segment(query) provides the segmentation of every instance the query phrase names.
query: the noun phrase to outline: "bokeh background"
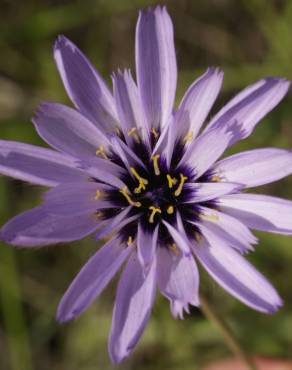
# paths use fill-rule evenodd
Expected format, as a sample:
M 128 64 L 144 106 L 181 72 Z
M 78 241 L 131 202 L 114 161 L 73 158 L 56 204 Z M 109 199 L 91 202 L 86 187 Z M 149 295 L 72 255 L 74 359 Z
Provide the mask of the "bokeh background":
M 69 104 L 53 61 L 51 45 L 58 34 L 63 33 L 74 41 L 89 57 L 110 84 L 110 73 L 118 68 L 129 67 L 134 70 L 134 31 L 139 8 L 158 4 L 154 1 L 134 0 L 81 0 L 77 1 L 61 0 L 0 0 L 0 139 L 20 140 L 28 143 L 44 145 L 34 132 L 30 119 L 36 106 L 43 100 L 57 101 Z M 89 237 L 86 241 L 29 251 L 16 250 L 4 244 L 0 244 L 0 370 L 81 370 L 112 369 L 107 352 L 107 337 L 110 325 L 116 281 L 112 283 L 91 308 L 77 321 L 60 326 L 55 322 L 55 313 L 58 302 L 70 281 L 97 246 Z M 187 86 L 209 66 L 220 66 L 225 72 L 223 91 L 215 105 L 213 113 L 240 89 L 260 78 L 270 75 L 292 78 L 292 0 L 182 0 L 178 1 L 165 1 L 174 22 L 176 47 L 179 71 L 177 103 Z M 277 315 L 267 316 L 253 311 L 226 294 L 202 272 L 201 286 L 220 315 L 226 319 L 245 349 L 252 353 L 275 357 L 292 358 L 292 238 L 258 233 L 260 243 L 256 252 L 248 257 L 275 285 L 286 303 Z M 202 369 L 208 363 L 231 355 L 215 327 L 196 308 L 182 321 L 172 319 L 167 300 L 158 297 L 150 323 L 142 339 L 131 357 L 120 365 L 120 369 Z M 232 151 L 269 146 L 292 147 L 292 97 L 291 92 L 276 110 L 266 117 L 251 136 L 234 147 Z M 12 216 L 37 204 L 41 197 L 41 189 L 13 180 L 1 177 L 0 182 L 0 223 L 5 222 Z M 292 199 L 292 177 L 256 190 Z

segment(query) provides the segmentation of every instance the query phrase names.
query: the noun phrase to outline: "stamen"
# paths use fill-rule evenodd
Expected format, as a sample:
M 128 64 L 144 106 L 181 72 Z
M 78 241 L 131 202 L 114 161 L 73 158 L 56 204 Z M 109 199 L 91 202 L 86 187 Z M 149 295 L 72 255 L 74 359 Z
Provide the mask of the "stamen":
M 169 214 L 173 214 L 174 212 L 174 208 L 171 204 L 167 209 L 167 213 Z
M 174 194 L 177 198 L 180 195 L 183 189 L 184 184 L 185 182 L 188 178 L 181 173 L 180 174 L 180 181 L 179 185 Z
M 179 255 L 179 252 L 176 244 L 174 243 L 173 243 L 169 245 L 169 250 L 174 253 L 174 254 Z
M 220 182 L 223 180 L 218 176 L 217 175 L 213 176 L 210 180 L 212 182 Z
M 159 133 L 157 131 L 153 126 L 151 129 L 151 133 L 152 133 L 155 139 L 157 139 L 159 137 Z
M 218 214 L 214 213 L 209 213 L 211 214 L 201 214 L 200 217 L 202 220 L 217 222 L 219 219 L 219 218 Z
M 141 190 L 145 190 L 146 188 L 147 183 L 148 185 L 148 180 L 144 178 L 141 177 L 133 167 L 130 167 L 130 169 L 134 176 L 138 181 L 139 182 L 139 186 L 138 187 L 134 189 L 134 193 L 138 194 L 141 193 Z
M 100 219 L 102 216 L 103 215 L 101 211 L 98 211 L 94 213 L 94 217 L 97 217 L 95 218 Z
M 125 185 L 125 187 L 120 189 L 119 191 L 127 200 L 129 204 L 135 207 L 140 207 L 142 206 L 141 202 L 137 202 L 132 200 L 128 192 L 128 189 Z
M 100 145 L 98 149 L 97 148 L 96 153 L 97 157 L 99 155 L 105 159 L 109 159 L 107 155 L 106 154 L 105 149 L 103 145 Z
M 177 183 L 177 179 L 176 178 L 172 178 L 169 174 L 166 175 L 168 182 L 168 186 L 170 189 Z
M 183 143 L 186 144 L 186 143 L 191 141 L 193 138 L 193 132 L 191 131 L 189 131 L 185 136 L 183 139 Z
M 156 176 L 159 176 L 160 174 L 160 170 L 158 165 L 158 161 L 160 157 L 160 155 L 158 154 L 151 157 L 152 162 L 153 160 L 154 172 Z
M 133 240 L 132 236 L 129 236 L 127 241 L 127 245 L 130 246 L 132 245 L 134 241 Z
M 94 199 L 97 200 L 99 200 L 101 197 L 102 196 L 102 192 L 100 190 L 96 190 L 95 197 Z
M 162 212 L 160 208 L 157 208 L 153 206 L 151 206 L 150 205 L 149 210 L 151 210 L 151 214 L 149 218 L 149 223 L 154 223 L 154 218 L 156 213 L 157 213 L 161 214 Z
M 128 132 L 128 136 L 133 136 L 137 143 L 140 143 L 140 139 L 138 133 L 137 134 L 137 129 L 138 128 L 135 127 L 131 128 Z
M 195 231 L 194 237 L 195 235 L 195 239 L 199 244 L 202 240 L 202 235 L 200 233 L 196 232 Z

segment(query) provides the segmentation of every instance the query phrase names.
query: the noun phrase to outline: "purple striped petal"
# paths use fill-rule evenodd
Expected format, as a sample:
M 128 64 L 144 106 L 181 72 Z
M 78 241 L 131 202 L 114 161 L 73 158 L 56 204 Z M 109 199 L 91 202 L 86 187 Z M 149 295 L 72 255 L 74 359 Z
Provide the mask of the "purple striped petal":
M 244 224 L 235 218 L 224 213 L 204 207 L 200 207 L 201 211 L 201 219 L 204 225 L 209 229 L 220 237 L 226 240 L 229 240 L 229 245 L 236 249 L 241 253 L 245 253 L 249 251 L 253 250 L 252 245 L 257 243 L 258 240 Z
M 140 12 L 136 30 L 136 70 L 138 83 L 138 87 L 144 108 L 149 128 L 153 127 L 157 129 L 166 125 L 172 112 L 175 95 L 177 78 L 177 71 L 172 22 L 165 7 L 162 8 L 158 6 L 154 10 L 150 9 Z
M 86 213 L 74 215 L 66 217 L 58 215 L 49 214 L 41 207 L 37 207 L 13 218 L 4 225 L 0 232 L 0 239 L 9 244 L 21 247 L 31 247 L 42 246 L 81 239 L 94 232 L 97 227 L 98 219 L 91 213 Z
M 77 169 L 76 161 L 72 158 L 49 149 L 39 147 L 17 142 L 0 140 L 0 173 L 4 175 L 39 185 L 48 186 L 55 186 L 61 183 L 77 181 L 81 181 L 86 178 L 86 174 Z
M 234 144 L 236 142 L 249 136 L 258 122 L 280 102 L 286 94 L 290 86 L 290 82 L 284 79 L 271 77 L 259 81 L 243 90 L 242 92 L 238 94 L 215 115 L 207 127 L 206 130 L 216 127 L 229 127 L 230 131 L 233 131 L 233 137 L 230 144 Z
M 224 152 L 228 145 L 231 137 L 231 133 L 226 131 L 224 128 L 215 128 L 206 132 L 201 135 L 190 144 L 178 165 L 178 167 L 183 164 L 188 164 L 195 169 L 195 178 L 199 178 L 203 174 L 211 167 Z
M 232 295 L 247 305 L 258 311 L 271 314 L 277 310 L 282 304 L 281 298 L 269 282 L 243 257 L 236 251 L 231 248 L 209 230 L 203 229 L 202 231 L 208 242 L 202 241 L 198 246 L 194 246 L 194 251 L 197 257 L 207 271 L 214 279 L 220 285 Z
M 132 254 L 126 267 L 121 277 L 117 290 L 116 300 L 113 314 L 112 327 L 109 340 L 109 350 L 112 361 L 115 365 L 128 356 L 140 338 L 145 328 L 150 317 L 152 307 L 154 302 L 156 290 L 156 259 L 154 259 L 148 274 L 144 276 L 141 266 L 135 254 Z
M 120 120 L 120 126 L 127 142 L 129 144 L 136 140 L 135 136 L 131 134 L 131 130 L 136 129 L 136 133 L 144 139 L 149 140 L 149 128 L 146 122 L 146 119 L 139 95 L 138 89 L 133 79 L 129 70 L 125 70 L 124 72 L 119 72 L 113 75 L 113 79 L 114 95 L 117 107 Z
M 77 108 L 100 129 L 104 132 L 113 132 L 117 124 L 118 120 L 113 97 L 106 85 L 100 76 L 80 50 L 70 41 L 62 35 L 58 37 L 54 46 L 54 55 L 57 66 L 68 95 Z
M 189 183 L 185 185 L 185 188 L 193 190 L 193 195 L 187 200 L 183 203 L 196 203 L 211 200 L 223 195 L 228 194 L 239 191 L 242 187 L 240 184 L 219 182 L 212 183 Z
M 189 256 L 190 255 L 190 251 L 189 242 L 186 235 L 184 230 L 178 230 L 170 224 L 164 220 L 162 222 L 166 227 L 169 233 L 173 239 L 177 246 L 185 256 Z
M 217 97 L 221 87 L 223 79 L 223 72 L 216 68 L 209 68 L 206 72 L 193 83 L 186 92 L 175 115 L 174 126 L 177 131 L 177 135 L 181 137 L 185 136 L 188 132 L 192 132 L 192 137 L 195 138 L 206 119 Z
M 158 251 L 158 260 L 157 258 L 158 273 L 157 277 L 158 281 L 158 285 L 161 293 L 169 299 L 171 303 L 171 309 L 172 313 L 175 318 L 179 317 L 183 320 L 183 311 L 189 312 L 188 305 L 190 304 L 195 306 L 199 306 L 199 298 L 198 294 L 199 288 L 199 275 L 197 266 L 192 256 L 187 257 L 180 254 L 177 255 L 166 248 L 162 247 Z
M 231 195 L 224 196 L 218 199 L 220 205 L 226 213 L 238 219 L 250 228 L 269 232 L 292 235 L 292 201 L 285 200 L 280 198 L 255 194 L 233 194 Z
M 224 179 L 225 181 L 241 183 L 247 187 L 252 187 L 262 185 L 276 181 L 291 174 L 292 172 L 292 151 L 288 150 L 269 148 L 265 148 L 263 149 L 259 149 L 242 152 L 226 158 L 217 163 L 212 170 L 212 173 Z
M 143 272 L 146 273 L 148 272 L 151 265 L 156 252 L 158 236 L 159 226 L 157 225 L 153 232 L 145 231 L 144 232 L 143 228 L 139 222 L 137 236 L 137 255 L 143 269 Z
M 58 307 L 57 314 L 57 320 L 61 322 L 66 322 L 79 316 L 82 312 L 86 310 L 91 303 L 95 300 L 107 285 L 120 268 L 129 255 L 132 250 L 120 244 L 119 240 L 116 237 L 108 242 L 92 256 L 80 271 L 73 281 L 64 295 Z
M 96 210 L 110 208 L 114 207 L 112 203 L 103 199 L 103 192 L 106 186 L 104 185 L 93 182 L 84 182 L 82 183 L 74 183 L 62 184 L 44 194 L 44 201 L 43 208 L 49 213 L 66 216 L 75 215 L 88 212 L 95 213 Z
M 58 150 L 78 158 L 83 157 L 95 157 L 97 149 L 102 145 L 107 145 L 107 140 L 103 134 L 99 131 L 97 127 L 77 111 L 61 104 L 53 103 L 42 103 L 33 119 L 33 122 L 39 135 L 51 146 Z

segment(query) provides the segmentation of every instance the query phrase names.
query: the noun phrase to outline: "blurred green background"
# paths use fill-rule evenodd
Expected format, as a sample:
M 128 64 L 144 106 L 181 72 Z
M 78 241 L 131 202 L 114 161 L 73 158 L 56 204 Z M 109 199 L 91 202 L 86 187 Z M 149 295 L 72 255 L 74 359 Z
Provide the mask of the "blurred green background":
M 109 74 L 119 67 L 134 67 L 134 33 L 138 9 L 158 3 L 154 1 L 132 0 L 115 1 L 111 0 L 41 0 L 0 0 L 0 139 L 18 140 L 30 143 L 44 145 L 34 132 L 30 119 L 36 106 L 43 100 L 52 100 L 69 104 L 52 58 L 52 44 L 58 33 L 63 33 L 75 42 L 89 57 L 103 76 L 110 82 Z M 112 369 L 107 352 L 107 340 L 114 297 L 115 280 L 89 310 L 77 321 L 61 326 L 55 322 L 55 313 L 58 302 L 70 281 L 97 246 L 90 238 L 84 241 L 30 251 L 16 250 L 0 244 L 0 370 L 75 370 Z M 209 65 L 219 66 L 225 70 L 224 88 L 214 108 L 213 113 L 237 91 L 258 79 L 268 75 L 292 77 L 292 0 L 182 0 L 178 1 L 165 1 L 174 23 L 179 75 L 177 97 L 178 102 L 187 86 Z M 260 243 L 256 251 L 249 258 L 275 285 L 286 303 L 277 315 L 268 316 L 252 311 L 219 289 L 202 271 L 202 287 L 217 310 L 228 322 L 246 350 L 263 355 L 288 358 L 292 356 L 292 241 L 289 237 L 259 234 Z M 172 319 L 166 299 L 158 297 L 150 323 L 140 343 L 130 358 L 120 365 L 120 369 L 201 369 L 207 364 L 230 354 L 219 333 L 196 308 L 182 321 Z M 292 147 L 292 93 L 257 127 L 252 136 L 237 145 L 232 151 L 267 146 Z M 10 179 L 0 178 L 0 223 L 5 222 L 12 216 L 39 203 L 42 189 Z M 257 190 L 292 199 L 292 177 Z

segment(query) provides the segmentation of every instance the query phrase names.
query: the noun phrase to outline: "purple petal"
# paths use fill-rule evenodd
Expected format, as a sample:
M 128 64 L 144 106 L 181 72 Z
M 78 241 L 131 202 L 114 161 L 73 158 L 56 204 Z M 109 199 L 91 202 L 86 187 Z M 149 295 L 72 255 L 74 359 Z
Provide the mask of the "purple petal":
M 163 295 L 169 299 L 171 303 L 171 310 L 174 317 L 179 317 L 182 319 L 184 310 L 188 312 L 188 305 L 190 304 L 195 306 L 199 306 L 199 298 L 198 294 L 199 288 L 199 275 L 197 266 L 192 256 L 187 257 L 182 255 L 178 255 L 161 246 L 158 251 L 158 258 L 157 262 L 158 270 L 158 285 Z
M 247 187 L 252 187 L 262 185 L 276 181 L 292 173 L 292 151 L 288 150 L 268 148 L 252 150 L 239 153 L 226 158 L 217 163 L 212 170 L 212 172 L 225 180 L 231 182 L 237 182 L 243 184 Z
M 269 282 L 248 262 L 239 253 L 223 243 L 221 239 L 211 232 L 204 229 L 203 232 L 208 242 L 201 241 L 198 246 L 194 246 L 194 251 L 197 257 L 207 271 L 214 279 L 219 284 L 231 294 L 247 305 L 261 312 L 268 313 L 273 313 L 283 304 L 278 294 Z
M 1 174 L 15 178 L 35 184 L 46 186 L 55 186 L 61 183 L 77 181 L 81 181 L 86 178 L 86 174 L 76 168 L 77 166 L 76 161 L 70 157 L 59 153 L 52 150 L 17 142 L 0 140 L 0 172 Z
M 132 250 L 133 249 L 121 245 L 117 238 L 115 238 L 106 243 L 104 246 L 96 252 L 83 267 L 73 281 L 64 295 L 58 307 L 57 314 L 57 320 L 61 322 L 68 321 L 77 317 L 94 301 L 107 285 L 127 258 Z
M 117 290 L 116 300 L 114 308 L 112 326 L 109 342 L 109 351 L 113 363 L 116 364 L 122 361 L 132 351 L 142 334 L 150 317 L 151 311 L 154 301 L 156 290 L 156 259 L 154 259 L 148 274 L 144 276 L 141 266 L 135 254 L 132 254 L 126 267 L 121 277 Z
M 217 97 L 221 87 L 223 79 L 223 72 L 216 68 L 210 68 L 190 86 L 183 98 L 175 115 L 174 127 L 178 130 L 178 135 L 182 137 L 189 132 L 191 132 L 194 139 L 196 137 L 202 125 L 205 121 Z
M 144 12 L 140 12 L 136 30 L 136 66 L 138 85 L 147 120 L 149 127 L 153 127 L 157 129 L 166 125 L 172 112 L 175 95 L 177 76 L 177 70 L 173 34 L 173 28 L 171 20 L 165 7 L 162 8 L 158 6 L 154 10 L 150 9 Z
M 190 251 L 189 242 L 185 234 L 184 230 L 178 230 L 170 224 L 167 222 L 163 220 L 162 222 L 166 227 L 169 233 L 173 239 L 177 246 L 181 251 L 184 255 L 188 256 L 190 255 Z
M 229 245 L 243 253 L 253 250 L 252 244 L 257 244 L 257 239 L 244 224 L 235 218 L 227 214 L 204 207 L 201 207 L 201 222 L 209 229 L 219 237 L 229 241 Z
M 149 128 L 146 122 L 146 119 L 139 95 L 138 89 L 133 79 L 129 70 L 125 70 L 123 73 L 119 71 L 118 73 L 113 75 L 113 79 L 114 95 L 117 106 L 119 116 L 120 120 L 120 126 L 127 142 L 129 144 L 136 140 L 134 136 L 129 134 L 132 129 L 136 129 L 138 135 L 145 139 L 149 139 L 148 132 L 149 132 Z
M 43 208 L 49 213 L 66 216 L 75 215 L 88 212 L 94 213 L 96 211 L 100 209 L 110 208 L 115 207 L 109 201 L 103 200 L 103 190 L 105 189 L 105 185 L 99 184 L 95 182 L 85 182 L 81 183 L 74 183 L 62 184 L 44 194 L 44 201 Z
M 280 198 L 255 194 L 233 194 L 231 195 L 224 196 L 218 199 L 220 207 L 223 207 L 224 212 L 238 219 L 250 228 L 270 232 L 284 234 L 292 234 L 292 201 L 285 200 Z
M 193 191 L 193 195 L 186 201 L 183 203 L 196 203 L 211 200 L 223 195 L 235 192 L 241 189 L 242 187 L 241 185 L 234 183 L 215 182 L 213 183 L 189 183 L 184 186 Z
M 188 164 L 195 169 L 195 178 L 197 178 L 204 174 L 223 153 L 228 146 L 231 137 L 231 133 L 226 131 L 224 128 L 215 128 L 206 132 L 201 135 L 190 144 L 186 152 L 179 163 L 178 167 L 183 164 Z
M 76 46 L 64 36 L 59 36 L 54 46 L 54 55 L 57 66 L 67 92 L 70 98 L 79 110 L 100 129 L 104 132 L 113 132 L 117 124 L 118 120 L 113 97 L 106 85 L 88 60 Z
M 95 157 L 97 149 L 102 145 L 107 145 L 107 140 L 103 134 L 87 119 L 77 111 L 61 104 L 51 103 L 42 103 L 33 120 L 33 122 L 39 135 L 50 145 L 58 150 L 78 158 L 83 157 Z
M 129 217 L 128 216 L 129 213 L 132 208 L 133 207 L 129 206 L 119 212 L 116 216 L 114 216 L 109 220 L 104 221 L 100 223 L 99 228 L 95 236 L 95 239 L 98 240 L 103 238 L 114 232 L 116 233 L 129 223 L 135 221 L 140 216 L 137 214 L 133 216 Z
M 207 127 L 206 130 L 216 127 L 228 127 L 233 133 L 233 137 L 230 144 L 234 144 L 236 142 L 249 136 L 258 122 L 280 102 L 286 94 L 290 86 L 290 82 L 283 79 L 270 77 L 259 81 L 243 90 L 242 92 L 238 94 L 215 115 Z
M 58 215 L 49 214 L 41 207 L 37 207 L 33 209 L 14 217 L 3 226 L 0 233 L 0 239 L 9 244 L 22 247 L 31 247 L 42 246 L 81 239 L 90 234 L 97 228 L 98 220 L 92 213 L 86 213 L 74 215 L 66 217 Z
M 156 227 L 153 232 L 145 231 L 144 232 L 143 228 L 139 222 L 138 228 L 137 239 L 137 255 L 143 269 L 144 273 L 149 271 L 149 269 L 152 264 L 153 259 L 155 255 L 157 247 L 158 233 L 159 229 L 158 224 Z

